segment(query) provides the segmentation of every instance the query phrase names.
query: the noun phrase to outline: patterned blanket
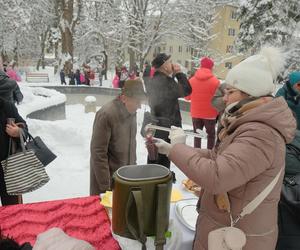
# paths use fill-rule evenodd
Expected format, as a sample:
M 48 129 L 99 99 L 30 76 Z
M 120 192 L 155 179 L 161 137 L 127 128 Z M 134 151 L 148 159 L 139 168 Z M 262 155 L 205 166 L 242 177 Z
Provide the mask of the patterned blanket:
M 59 227 L 67 234 L 72 237 L 86 241 L 93 245 L 98 250 L 108 250 L 121 249 L 118 243 L 113 237 L 111 231 L 109 218 L 104 207 L 99 202 L 99 196 L 92 196 L 90 197 L 76 198 L 28 204 L 0 207 L 0 226 L 4 235 L 10 235 L 19 243 L 29 242 L 34 245 L 37 235 L 53 227 Z

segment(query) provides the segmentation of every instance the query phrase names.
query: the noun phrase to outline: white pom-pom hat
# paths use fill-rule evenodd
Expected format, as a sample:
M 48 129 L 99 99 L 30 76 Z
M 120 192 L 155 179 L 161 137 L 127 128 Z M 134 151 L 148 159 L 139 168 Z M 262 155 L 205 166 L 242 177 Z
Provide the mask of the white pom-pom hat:
M 228 73 L 225 80 L 226 84 L 227 84 L 248 94 L 254 97 L 264 96 L 270 94 L 274 91 L 275 87 L 274 81 L 275 81 L 278 75 L 283 68 L 285 60 L 284 56 L 278 48 L 272 47 L 263 48 L 259 54 L 249 57 L 232 68 Z

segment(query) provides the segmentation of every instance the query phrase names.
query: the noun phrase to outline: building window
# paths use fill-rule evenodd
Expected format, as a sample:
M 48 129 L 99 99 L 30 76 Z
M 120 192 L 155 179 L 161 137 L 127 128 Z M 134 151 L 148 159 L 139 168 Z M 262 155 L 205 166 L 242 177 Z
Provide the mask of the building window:
M 235 36 L 235 29 L 231 28 L 229 28 L 228 31 L 228 35 L 231 36 Z
M 158 53 L 162 52 L 161 51 L 161 48 L 159 46 L 157 49 Z
M 169 48 L 169 53 L 172 53 L 173 51 L 173 47 L 171 45 Z
M 166 47 L 164 45 L 162 49 L 164 52 L 166 49 Z
M 190 52 L 189 51 L 189 47 L 187 45 L 186 49 L 186 53 Z
M 238 15 L 236 11 L 232 11 L 231 14 L 231 19 L 235 19 L 233 20 L 237 19 Z
M 180 52 L 181 54 L 182 50 L 182 46 L 179 46 L 178 48 L 178 52 Z
M 225 68 L 231 69 L 232 67 L 232 62 L 226 62 L 225 64 Z
M 232 53 L 233 51 L 233 45 L 228 45 L 227 44 L 226 53 Z
M 181 64 L 181 60 L 177 60 L 177 63 L 180 64 Z

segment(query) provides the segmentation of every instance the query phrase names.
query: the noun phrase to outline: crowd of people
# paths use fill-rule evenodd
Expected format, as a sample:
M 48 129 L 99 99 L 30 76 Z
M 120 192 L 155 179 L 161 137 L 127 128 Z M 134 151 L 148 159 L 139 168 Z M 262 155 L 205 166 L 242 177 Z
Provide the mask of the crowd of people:
M 99 84 L 98 82 L 97 86 L 102 86 L 103 80 L 103 78 L 106 78 L 107 73 L 106 68 L 104 63 L 100 63 L 97 67 L 93 68 L 89 65 L 87 64 L 83 64 L 82 69 L 76 69 L 75 72 L 72 68 L 68 73 L 65 69 L 61 69 L 59 73 L 61 85 L 79 85 L 96 86 L 96 81 L 97 81 L 96 76 L 96 72 L 97 74 Z M 66 76 L 68 77 L 69 81 L 67 84 L 66 80 Z
M 286 160 L 286 145 L 292 142 L 300 127 L 300 71 L 291 72 L 285 84 L 273 95 L 277 78 L 284 67 L 284 58 L 278 48 L 263 48 L 259 54 L 248 57 L 230 69 L 223 84 L 213 73 L 214 63 L 213 58 L 205 57 L 200 60 L 200 66 L 189 80 L 179 64 L 173 63 L 170 55 L 159 53 L 150 64 L 146 61 L 143 73 L 134 70 L 130 73 L 126 67 L 116 67 L 112 86 L 121 89 L 121 94 L 97 111 L 94 122 L 90 148 L 90 195 L 98 195 L 112 189 L 112 175 L 122 166 L 136 164 L 136 135 L 137 131 L 136 112 L 144 102 L 150 106 L 152 123 L 163 127 L 170 128 L 171 132 L 157 130 L 152 133 L 159 154 L 156 159 L 147 159 L 148 164 L 159 164 L 169 169 L 172 161 L 189 179 L 202 188 L 197 207 L 199 215 L 197 221 L 195 237 L 193 248 L 197 250 L 207 250 L 209 234 L 223 227 L 234 227 L 240 229 L 246 236 L 245 250 L 271 250 L 276 249 L 277 240 L 282 231 L 278 230 L 278 204 L 285 174 L 284 168 Z M 14 138 L 17 143 L 20 128 L 27 129 L 26 123 L 18 113 L 14 103 L 23 100 L 18 94 L 18 87 L 13 75 L 0 71 L 0 112 L 1 132 L 0 137 L 1 161 L 7 157 L 9 138 Z M 191 102 L 191 118 L 194 131 L 205 129 L 207 133 L 207 146 L 202 147 L 200 138 L 195 138 L 193 147 L 186 145 L 186 135 L 183 129 L 178 98 L 184 97 Z M 94 86 L 95 73 L 88 65 L 84 65 L 83 71 L 69 72 L 69 85 L 84 84 Z M 266 196 L 250 214 L 242 216 L 243 209 L 261 193 L 279 175 L 278 179 Z M 20 202 L 20 197 L 7 196 L 2 168 L 0 168 L 0 193 L 2 205 L 16 204 Z M 100 85 L 106 68 L 101 64 L 98 69 Z M 60 73 L 61 84 L 67 84 L 63 69 Z M 8 117 L 13 117 L 17 120 L 10 124 L 6 122 Z

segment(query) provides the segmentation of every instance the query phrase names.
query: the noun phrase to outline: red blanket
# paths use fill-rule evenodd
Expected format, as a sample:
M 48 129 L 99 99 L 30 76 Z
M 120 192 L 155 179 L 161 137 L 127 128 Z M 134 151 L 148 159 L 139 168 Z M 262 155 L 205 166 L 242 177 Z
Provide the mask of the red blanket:
M 37 235 L 53 227 L 59 227 L 70 236 L 87 241 L 97 249 L 109 250 L 120 249 L 118 242 L 112 237 L 109 218 L 104 207 L 100 204 L 98 196 L 94 196 L 90 197 L 78 198 L 29 204 L 0 207 L 0 226 L 4 235 L 10 235 L 19 243 L 29 242 L 33 245 L 35 242 Z

